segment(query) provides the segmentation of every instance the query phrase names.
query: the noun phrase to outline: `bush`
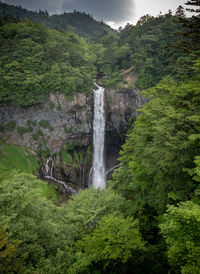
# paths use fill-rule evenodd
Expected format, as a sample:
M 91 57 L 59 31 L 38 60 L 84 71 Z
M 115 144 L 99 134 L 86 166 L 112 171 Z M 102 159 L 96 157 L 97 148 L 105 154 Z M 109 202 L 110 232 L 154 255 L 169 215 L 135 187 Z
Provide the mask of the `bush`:
M 49 121 L 47 120 L 42 119 L 42 120 L 39 121 L 39 126 L 46 129 L 50 127 Z
M 1 133 L 4 129 L 4 126 L 2 125 L 0 125 L 0 131 Z
M 21 127 L 17 127 L 17 131 L 22 137 L 23 135 L 24 134 L 29 131 L 28 130 L 26 127 L 20 126 Z
M 38 135 L 37 134 L 33 134 L 32 136 L 33 140 L 37 141 L 38 139 Z
M 26 123 L 27 126 L 30 127 L 31 127 L 32 122 L 30 121 L 32 120 L 27 120 Z
M 52 109 L 53 109 L 55 105 L 54 102 L 50 101 L 49 103 L 49 107 Z
M 37 124 L 37 121 L 32 121 L 32 125 L 34 128 Z
M 62 111 L 62 106 L 59 104 L 57 107 L 58 112 L 59 111 Z
M 13 130 L 14 129 L 16 124 L 15 121 L 10 121 L 6 123 L 5 126 L 7 130 Z
M 43 136 L 43 133 L 41 129 L 38 129 L 36 132 L 37 135 L 39 136 Z

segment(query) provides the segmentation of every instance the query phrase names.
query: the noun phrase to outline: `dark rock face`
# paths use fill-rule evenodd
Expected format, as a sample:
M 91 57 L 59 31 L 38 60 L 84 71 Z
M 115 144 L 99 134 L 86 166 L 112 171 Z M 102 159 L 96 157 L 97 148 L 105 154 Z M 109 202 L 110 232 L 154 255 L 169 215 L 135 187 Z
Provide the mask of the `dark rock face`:
M 89 174 L 92 163 L 92 154 L 84 166 L 80 164 L 78 158 L 86 157 L 88 146 L 92 150 L 93 118 L 93 94 L 86 95 L 82 93 L 78 93 L 72 98 L 67 98 L 62 94 L 50 94 L 49 99 L 41 105 L 30 107 L 25 109 L 13 106 L 0 107 L 0 124 L 3 126 L 4 130 L 0 132 L 0 138 L 4 139 L 7 143 L 11 143 L 20 146 L 25 146 L 33 151 L 44 150 L 48 150 L 51 155 L 57 154 L 55 164 L 55 175 L 59 180 L 64 179 L 80 187 L 88 187 Z M 124 141 L 125 134 L 128 128 L 138 115 L 138 108 L 145 102 L 137 89 L 132 90 L 116 88 L 118 89 L 110 89 L 105 91 L 105 106 L 106 120 L 105 149 L 106 169 L 108 170 L 116 165 L 119 152 L 121 145 Z M 70 164 L 65 162 L 62 156 L 62 152 L 66 150 L 66 144 L 73 147 L 67 149 L 67 153 L 70 154 L 74 162 Z M 11 120 L 15 123 L 15 127 L 11 129 L 7 126 Z M 78 156 L 77 159 L 74 150 Z
M 138 115 L 138 110 L 142 105 L 146 101 L 140 94 L 138 89 L 131 90 L 127 89 L 122 89 L 118 88 L 116 89 L 111 89 L 105 91 L 106 101 L 105 106 L 107 115 L 106 124 L 105 148 L 106 162 L 106 166 L 107 170 L 108 170 L 117 164 L 117 160 L 121 146 L 124 142 L 126 133 L 128 129 L 132 124 L 135 120 Z

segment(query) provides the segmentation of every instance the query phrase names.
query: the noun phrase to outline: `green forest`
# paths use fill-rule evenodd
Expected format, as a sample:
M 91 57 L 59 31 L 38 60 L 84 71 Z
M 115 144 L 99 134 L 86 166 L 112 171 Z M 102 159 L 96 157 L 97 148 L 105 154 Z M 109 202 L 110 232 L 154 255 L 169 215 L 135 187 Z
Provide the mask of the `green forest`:
M 70 98 L 78 92 L 89 95 L 93 87 L 95 79 L 106 88 L 114 88 L 119 85 L 125 89 L 133 89 L 133 86 L 126 86 L 123 76 L 127 70 L 134 71 L 137 76 L 136 85 L 146 100 L 136 120 L 128 130 L 125 141 L 120 152 L 119 167 L 115 169 L 105 189 L 85 189 L 63 200 L 56 188 L 47 182 L 38 178 L 39 164 L 33 155 L 27 149 L 0 141 L 0 273 L 62 274 L 67 273 L 117 273 L 171 273 L 194 274 L 200 273 L 200 82 L 200 4 L 198 0 L 191 0 L 186 3 L 187 10 L 197 13 L 187 18 L 183 7 L 179 6 L 173 15 L 171 11 L 154 17 L 148 14 L 141 17 L 136 25 L 127 24 L 124 28 L 114 31 L 102 22 L 97 22 L 89 15 L 75 11 L 70 14 L 48 16 L 48 11 L 32 12 L 22 8 L 0 3 L 0 108 L 9 105 L 25 108 L 42 104 L 49 94 L 59 92 Z M 83 20 L 81 27 L 72 22 Z M 0 132 L 5 129 L 0 124 Z M 15 125 L 7 124 L 11 128 Z

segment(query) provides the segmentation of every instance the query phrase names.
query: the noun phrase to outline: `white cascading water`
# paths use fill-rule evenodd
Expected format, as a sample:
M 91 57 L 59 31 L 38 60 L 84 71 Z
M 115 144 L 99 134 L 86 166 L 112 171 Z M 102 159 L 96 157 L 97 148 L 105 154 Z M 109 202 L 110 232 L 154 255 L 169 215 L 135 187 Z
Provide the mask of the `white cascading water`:
M 47 159 L 45 167 L 45 176 L 43 176 L 47 179 L 49 179 L 55 181 L 57 183 L 62 185 L 69 193 L 76 194 L 76 190 L 75 190 L 69 186 L 68 185 L 67 186 L 65 182 L 58 180 L 57 179 L 53 177 L 53 170 L 55 166 L 54 161 L 54 160 L 51 156 Z
M 104 103 L 104 88 L 99 86 L 95 83 L 95 85 L 97 88 L 94 92 L 94 110 L 93 131 L 93 145 L 94 149 L 93 158 L 93 166 L 92 168 L 93 172 L 92 181 L 92 185 L 96 188 L 102 188 L 102 189 L 106 187 L 106 178 L 104 160 L 104 146 L 105 124 Z
M 45 174 L 46 176 L 50 176 L 53 177 L 54 162 L 53 158 L 51 156 L 47 159 L 45 167 L 46 171 Z

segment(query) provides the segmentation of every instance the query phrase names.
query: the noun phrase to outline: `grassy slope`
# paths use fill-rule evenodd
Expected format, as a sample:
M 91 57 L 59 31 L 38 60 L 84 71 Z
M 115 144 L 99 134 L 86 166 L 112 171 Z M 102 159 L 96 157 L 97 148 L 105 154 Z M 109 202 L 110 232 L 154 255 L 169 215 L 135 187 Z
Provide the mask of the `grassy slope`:
M 21 172 L 32 174 L 36 172 L 39 168 L 39 167 L 38 163 L 36 159 L 27 149 L 23 149 L 19 147 L 12 145 L 5 144 L 1 139 L 0 142 L 0 161 L 1 165 L 5 167 L 8 171 L 12 171 L 14 169 L 18 170 Z
M 26 148 L 22 148 L 12 145 L 5 144 L 1 139 L 0 141 L 0 181 L 11 176 L 13 171 L 16 170 L 21 173 L 24 173 L 33 174 L 39 170 L 39 165 L 36 159 L 33 154 L 30 153 Z M 56 202 L 59 202 L 60 198 L 54 186 L 47 183 L 48 182 L 41 181 L 40 185 L 43 196 Z

